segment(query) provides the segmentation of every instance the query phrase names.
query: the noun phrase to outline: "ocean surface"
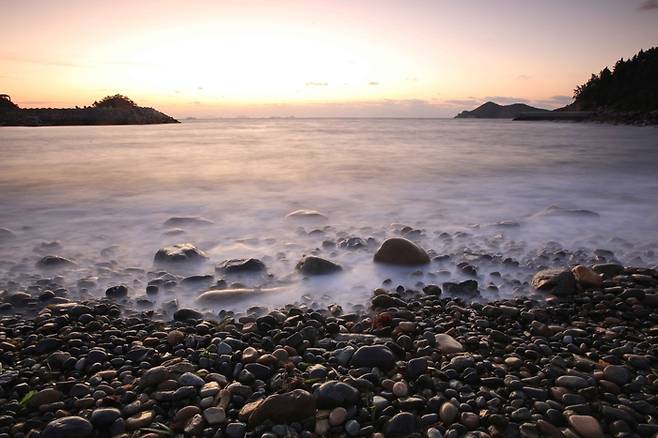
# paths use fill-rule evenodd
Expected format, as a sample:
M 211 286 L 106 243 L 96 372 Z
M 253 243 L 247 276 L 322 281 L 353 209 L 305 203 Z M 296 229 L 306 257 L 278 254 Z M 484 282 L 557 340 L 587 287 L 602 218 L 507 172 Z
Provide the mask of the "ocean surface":
M 71 299 L 104 295 L 106 287 L 122 283 L 129 287 L 129 302 L 159 311 L 173 301 L 207 311 L 241 310 L 254 305 L 275 306 L 296 302 L 313 306 L 366 304 L 374 289 L 390 278 L 386 287 L 413 287 L 476 278 L 484 299 L 531 293 L 526 281 L 538 267 L 611 260 L 627 264 L 654 265 L 658 257 L 658 128 L 588 124 L 463 120 L 389 119 L 229 119 L 154 126 L 0 128 L 0 227 L 13 231 L 14 237 L 0 242 L 0 290 L 28 289 L 39 277 L 56 278 Z M 146 282 L 163 275 L 153 264 L 154 253 L 164 245 L 191 242 L 209 255 L 210 263 L 176 275 L 211 274 L 233 286 L 280 287 L 279 292 L 249 296 L 211 307 L 195 302 L 195 296 L 212 285 L 185 289 L 179 283 L 145 298 Z M 386 237 L 403 235 L 412 239 L 436 256 L 445 256 L 422 268 L 392 268 L 372 263 L 373 252 Z M 230 258 L 257 257 L 266 264 L 268 275 L 227 276 L 214 273 L 214 265 Z M 304 254 L 315 254 L 342 264 L 343 273 L 305 279 L 294 267 Z M 45 273 L 34 266 L 43 255 L 59 255 L 75 261 L 76 268 Z M 314 209 L 329 217 L 324 223 L 285 219 L 287 214 L 299 209 Z M 170 217 L 201 217 L 213 222 L 208 225 L 165 226 Z M 478 269 L 472 278 L 457 266 L 464 261 Z

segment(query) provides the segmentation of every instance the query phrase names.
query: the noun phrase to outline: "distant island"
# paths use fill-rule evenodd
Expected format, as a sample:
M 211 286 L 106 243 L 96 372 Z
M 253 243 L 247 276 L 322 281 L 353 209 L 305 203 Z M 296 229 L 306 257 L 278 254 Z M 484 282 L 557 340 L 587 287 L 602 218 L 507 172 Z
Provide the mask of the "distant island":
M 462 111 L 454 118 L 503 119 L 512 119 L 522 121 L 542 121 L 546 120 L 587 121 L 628 124 L 649 125 L 658 124 L 658 46 L 645 51 L 641 50 L 629 60 L 620 59 L 611 70 L 606 66 L 599 74 L 593 74 L 589 80 L 574 90 L 574 101 L 564 107 L 553 110 L 542 109 L 519 103 L 508 105 L 500 105 L 493 102 L 487 102 L 472 111 Z
M 531 113 L 535 112 L 539 113 L 550 112 L 550 110 L 537 108 L 521 103 L 516 103 L 508 105 L 500 105 L 493 102 L 489 101 L 471 111 L 461 111 L 455 118 L 459 119 L 464 118 L 493 119 L 514 119 L 525 113 Z
M 95 102 L 90 106 L 79 108 L 21 108 L 13 102 L 7 94 L 0 94 L 0 126 L 53 126 L 76 125 L 130 125 L 180 123 L 179 121 L 167 115 L 152 108 L 139 106 L 133 101 L 127 97 L 119 94 L 107 97 Z
M 522 114 L 515 120 L 578 120 L 641 125 L 658 124 L 658 46 L 645 51 L 641 50 L 629 60 L 619 59 L 611 71 L 607 66 L 597 74 L 593 74 L 587 82 L 577 87 L 574 91 L 574 102 L 566 106 L 547 113 L 539 114 Z

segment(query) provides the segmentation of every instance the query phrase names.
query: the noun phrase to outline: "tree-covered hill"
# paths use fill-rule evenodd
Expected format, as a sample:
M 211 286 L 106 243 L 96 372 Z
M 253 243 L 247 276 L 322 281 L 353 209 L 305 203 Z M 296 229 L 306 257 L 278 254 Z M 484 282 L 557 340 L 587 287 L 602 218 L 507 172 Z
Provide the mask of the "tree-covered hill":
M 611 70 L 607 66 L 598 74 L 593 74 L 586 83 L 577 87 L 574 92 L 574 102 L 563 109 L 571 111 L 638 112 L 647 113 L 658 110 L 658 46 L 645 51 L 641 50 L 634 56 L 628 60 L 620 59 Z

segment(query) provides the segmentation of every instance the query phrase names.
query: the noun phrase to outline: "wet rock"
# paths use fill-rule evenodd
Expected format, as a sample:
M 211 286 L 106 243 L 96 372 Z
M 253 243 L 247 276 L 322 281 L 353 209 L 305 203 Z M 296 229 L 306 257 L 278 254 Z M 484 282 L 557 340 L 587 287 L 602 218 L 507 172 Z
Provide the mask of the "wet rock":
M 89 419 L 92 424 L 98 429 L 109 427 L 117 418 L 121 417 L 121 413 L 118 409 L 114 408 L 100 408 L 94 410 L 91 414 Z
M 180 264 L 197 263 L 206 261 L 209 257 L 203 252 L 190 243 L 183 243 L 181 244 L 176 244 L 159 249 L 154 256 L 154 262 L 157 264 Z
M 576 280 L 581 287 L 585 289 L 601 287 L 603 281 L 601 277 L 598 273 L 587 267 L 582 265 L 579 265 L 572 268 L 572 272 Z
M 448 282 L 443 283 L 443 289 L 447 294 L 460 296 L 458 295 L 468 296 L 472 297 L 478 295 L 479 291 L 479 283 L 475 280 L 466 280 L 460 283 Z
M 83 438 L 87 437 L 92 434 L 93 428 L 92 424 L 87 420 L 78 416 L 69 416 L 65 417 L 59 418 L 48 423 L 39 436 L 41 438 L 72 438 L 70 437 Z
M 28 405 L 33 408 L 37 408 L 42 405 L 53 403 L 62 399 L 63 395 L 60 391 L 53 388 L 47 388 L 38 392 L 33 396 L 29 400 Z
M 134 430 L 139 429 L 145 427 L 149 425 L 153 422 L 155 416 L 153 411 L 144 411 L 128 418 L 125 422 L 125 426 L 127 430 Z
M 572 272 L 568 270 L 558 269 L 548 269 L 537 272 L 533 277 L 531 283 L 535 289 L 551 293 L 559 297 L 573 295 L 576 290 L 576 280 Z
M 314 256 L 306 256 L 296 265 L 296 269 L 299 270 L 302 274 L 311 276 L 331 274 L 342 270 L 341 266 L 328 260 Z
M 340 406 L 347 407 L 351 406 L 356 403 L 359 398 L 359 391 L 355 388 L 343 382 L 335 381 L 328 381 L 319 386 L 314 393 L 314 396 L 317 401 L 318 406 L 322 408 L 331 408 Z
M 262 261 L 254 258 L 249 258 L 247 259 L 233 259 L 224 261 L 216 267 L 216 271 L 226 274 L 257 273 L 266 271 L 266 266 Z
M 126 286 L 124 285 L 116 285 L 118 286 L 113 286 L 107 289 L 105 293 L 106 296 L 111 299 L 117 299 L 124 298 L 128 296 L 128 290 Z
M 211 426 L 224 423 L 226 420 L 226 414 L 223 408 L 215 407 L 209 407 L 203 411 L 203 416 L 206 422 Z
M 199 226 L 206 226 L 215 224 L 211 220 L 196 216 L 186 216 L 184 217 L 172 217 L 168 219 L 164 222 L 164 226 L 169 227 Z
M 406 302 L 400 298 L 394 297 L 385 293 L 376 295 L 371 301 L 372 308 L 377 309 L 386 309 L 392 307 L 406 307 Z
M 439 412 L 440 420 L 447 424 L 451 424 L 456 421 L 459 414 L 459 410 L 454 404 L 449 402 L 446 402 L 441 405 L 441 407 Z
M 343 407 L 339 407 L 332 409 L 329 415 L 329 424 L 332 426 L 338 426 L 344 423 L 347 417 L 347 410 Z
M 351 359 L 351 366 L 362 367 L 378 368 L 384 371 L 387 371 L 391 369 L 395 366 L 395 358 L 391 350 L 387 347 L 383 345 L 374 345 L 370 346 L 362 346 L 354 353 Z
M 417 417 L 413 414 L 409 412 L 401 412 L 392 417 L 385 426 L 385 434 L 386 438 L 403 438 L 411 436 L 418 431 L 420 426 Z
M 624 385 L 630 381 L 632 376 L 630 370 L 624 366 L 618 365 L 609 365 L 604 368 L 603 373 L 605 379 L 614 383 L 620 386 Z
M 624 267 L 618 264 L 610 263 L 603 263 L 601 264 L 595 264 L 592 268 L 592 270 L 602 275 L 606 278 L 611 278 L 618 275 L 622 274 L 624 271 Z
M 451 336 L 447 334 L 436 334 L 435 339 L 437 344 L 437 348 L 444 354 L 452 354 L 459 353 L 464 351 L 464 346 Z
M 430 262 L 430 258 L 423 248 L 404 238 L 389 238 L 383 242 L 381 246 L 374 255 L 374 262 L 403 266 L 409 266 L 422 265 Z
M 199 312 L 192 309 L 183 308 L 175 311 L 173 317 L 174 321 L 183 321 L 198 320 L 202 319 L 203 315 Z
M 289 213 L 285 216 L 286 220 L 306 222 L 319 223 L 327 221 L 328 217 L 324 214 L 319 212 L 320 211 L 305 209 L 300 209 Z
M 196 298 L 196 302 L 204 304 L 212 304 L 216 305 L 236 302 L 242 300 L 251 298 L 262 295 L 274 294 L 284 291 L 284 288 L 239 288 L 237 289 L 212 289 L 203 293 Z
M 301 389 L 296 389 L 286 393 L 273 395 L 268 397 L 255 408 L 248 420 L 249 425 L 257 425 L 262 423 L 267 420 L 275 421 L 278 423 L 287 423 L 302 420 L 315 415 L 315 400 L 309 392 Z
M 0 228 L 0 242 L 3 242 L 8 241 L 15 238 L 16 234 L 10 230 L 6 228 Z
M 43 269 L 51 269 L 72 267 L 76 266 L 76 263 L 66 258 L 59 256 L 53 255 L 49 255 L 41 258 L 37 263 L 37 267 Z
M 572 415 L 567 418 L 569 423 L 578 434 L 584 438 L 602 438 L 605 436 L 602 428 L 598 420 L 592 416 L 584 415 Z
M 140 385 L 143 387 L 155 386 L 169 378 L 170 374 L 166 367 L 162 366 L 157 366 L 149 369 L 145 371 L 140 380 Z
M 553 205 L 541 211 L 532 215 L 530 219 L 555 218 L 562 218 L 567 219 L 571 218 L 588 219 L 596 219 L 600 217 L 600 215 L 594 211 L 582 209 L 568 209 L 555 205 Z
M 440 296 L 442 292 L 441 288 L 440 287 L 436 285 L 431 284 L 424 287 L 423 288 L 423 292 L 427 295 Z

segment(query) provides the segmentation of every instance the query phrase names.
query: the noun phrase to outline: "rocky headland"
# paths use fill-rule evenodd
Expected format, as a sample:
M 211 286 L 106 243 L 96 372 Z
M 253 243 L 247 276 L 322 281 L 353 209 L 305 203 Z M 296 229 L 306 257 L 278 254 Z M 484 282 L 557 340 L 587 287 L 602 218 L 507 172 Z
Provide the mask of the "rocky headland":
M 483 119 L 514 119 L 526 113 L 537 114 L 549 113 L 549 110 L 534 107 L 521 103 L 517 103 L 506 105 L 502 105 L 489 101 L 470 111 L 462 111 L 454 118 L 459 119 L 466 119 L 470 118 Z
M 0 95 L 0 126 L 56 126 L 79 125 L 130 125 L 180 123 L 175 119 L 153 108 L 137 106 L 132 100 L 120 95 L 106 97 L 99 102 L 95 102 L 92 106 L 80 108 L 21 108 L 12 102 L 8 95 Z

